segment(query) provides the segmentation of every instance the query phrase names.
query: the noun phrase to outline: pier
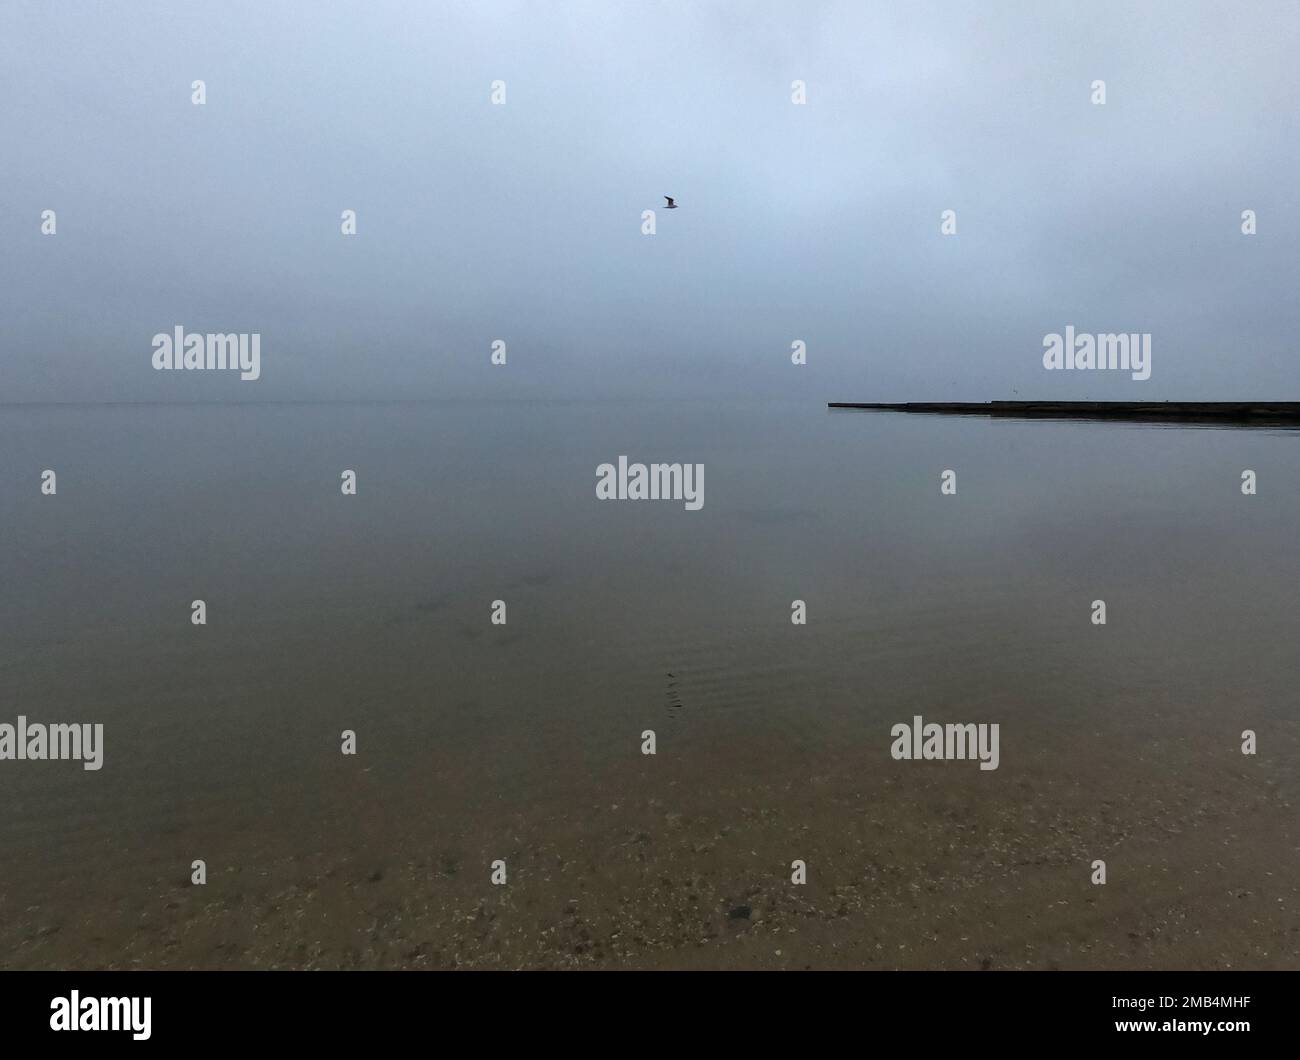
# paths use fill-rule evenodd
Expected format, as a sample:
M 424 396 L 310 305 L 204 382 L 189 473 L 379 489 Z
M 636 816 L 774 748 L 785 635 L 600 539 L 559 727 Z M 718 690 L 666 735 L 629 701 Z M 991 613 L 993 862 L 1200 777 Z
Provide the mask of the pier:
M 1064 401 L 993 401 L 989 402 L 929 402 L 873 403 L 829 402 L 828 408 L 835 409 L 888 411 L 925 414 L 1084 420 L 1121 420 L 1125 421 L 1258 426 L 1279 425 L 1300 427 L 1300 402 Z

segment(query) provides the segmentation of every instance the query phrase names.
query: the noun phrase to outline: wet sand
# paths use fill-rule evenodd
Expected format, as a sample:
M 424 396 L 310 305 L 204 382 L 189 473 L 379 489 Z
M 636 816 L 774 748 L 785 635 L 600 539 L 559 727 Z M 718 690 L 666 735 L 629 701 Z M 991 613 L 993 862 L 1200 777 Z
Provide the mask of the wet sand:
M 905 776 L 881 763 L 866 776 L 856 760 L 828 767 L 772 746 L 767 755 L 789 766 L 754 777 L 727 754 L 716 755 L 707 779 L 666 759 L 587 779 L 531 807 L 511 798 L 489 800 L 475 813 L 444 817 L 394 805 L 374 768 L 340 786 L 328 812 L 275 814 L 221 836 L 180 827 L 153 840 L 143 864 L 115 849 L 88 876 L 71 868 L 28 894 L 8 894 L 3 945 L 9 967 L 306 968 L 1279 968 L 1294 967 L 1300 938 L 1295 862 L 1295 805 L 1283 792 L 1277 767 L 1227 766 L 1210 748 L 1150 748 L 1143 758 L 1183 777 L 1172 782 L 1097 770 L 1062 778 L 1017 767 L 992 790 L 977 775 L 937 764 Z M 207 853 L 211 875 L 205 888 L 188 885 L 184 859 L 197 848 Z M 1102 888 L 1087 882 L 1092 857 L 1106 857 L 1111 880 Z M 503 888 L 488 885 L 489 862 L 504 856 L 511 876 Z M 809 864 L 807 886 L 789 883 L 789 862 L 796 855 Z

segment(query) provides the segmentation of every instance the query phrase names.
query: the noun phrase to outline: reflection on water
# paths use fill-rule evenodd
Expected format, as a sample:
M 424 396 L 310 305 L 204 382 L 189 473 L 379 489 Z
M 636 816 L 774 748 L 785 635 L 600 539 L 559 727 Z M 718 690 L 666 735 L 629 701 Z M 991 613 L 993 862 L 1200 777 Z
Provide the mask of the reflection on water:
M 69 763 L 0 762 L 4 964 L 8 966 L 1100 966 L 1293 966 L 1296 959 L 1296 660 L 1300 461 L 1289 433 L 839 413 L 799 404 L 419 404 L 0 408 L 4 549 L 0 557 L 0 719 L 104 723 L 105 767 L 95 774 Z M 1000 724 L 1001 766 L 892 761 L 889 728 L 916 715 L 935 721 Z M 705 506 L 595 499 L 596 467 L 619 459 L 705 464 Z M 495 858 L 511 866 L 506 888 L 488 883 Z M 40 495 L 42 469 L 57 470 L 58 496 Z M 208 862 L 207 886 L 188 885 L 194 858 Z M 1108 885 L 1088 883 L 1093 859 L 1108 861 Z M 342 730 L 357 732 L 358 755 L 339 754 Z M 1259 755 L 1239 753 L 1246 728 L 1259 733 Z M 1257 472 L 1258 496 L 1241 495 L 1242 470 Z M 342 470 L 357 471 L 357 496 L 339 492 Z M 793 860 L 808 863 L 808 885 L 790 885 Z M 957 495 L 940 495 L 940 472 L 956 471 Z M 206 601 L 207 626 L 190 624 L 193 600 Z M 656 730 L 657 755 L 640 754 L 643 730 Z M 1096 599 L 1107 601 L 1107 625 L 1089 621 Z M 793 601 L 805 601 L 807 625 L 790 623 Z M 509 609 L 505 626 L 489 621 L 497 599 Z

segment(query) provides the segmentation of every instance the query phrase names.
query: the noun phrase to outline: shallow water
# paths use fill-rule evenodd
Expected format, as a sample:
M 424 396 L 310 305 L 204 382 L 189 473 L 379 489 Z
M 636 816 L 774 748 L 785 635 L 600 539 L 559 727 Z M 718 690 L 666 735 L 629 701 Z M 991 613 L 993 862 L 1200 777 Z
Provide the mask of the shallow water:
M 7 967 L 555 967 L 1295 967 L 1300 953 L 1297 828 L 1300 438 L 1290 433 L 832 412 L 806 403 L 645 403 L 34 406 L 0 408 L 4 549 L 0 554 L 0 721 L 103 722 L 104 769 L 63 762 L 0 762 L 0 962 Z M 596 466 L 619 458 L 705 464 L 704 504 L 596 500 Z M 928 721 L 1000 724 L 1001 763 L 893 761 L 889 728 L 918 714 Z M 58 471 L 58 496 L 40 495 L 41 469 Z M 341 730 L 357 731 L 359 754 L 340 755 Z M 1242 469 L 1258 472 L 1258 496 L 1240 494 Z M 340 494 L 342 469 L 357 470 L 358 495 Z M 207 885 L 189 884 L 192 859 L 206 859 Z M 957 471 L 957 495 L 940 495 L 939 474 Z M 207 626 L 190 624 L 193 599 L 207 601 Z M 507 885 L 490 884 L 492 860 L 508 863 Z M 807 862 L 807 885 L 790 884 L 792 860 Z M 790 623 L 794 599 L 807 601 L 808 625 Z M 639 753 L 644 729 L 656 730 L 657 755 Z M 1246 728 L 1258 732 L 1258 755 L 1240 753 Z M 1089 883 L 1094 859 L 1107 861 L 1107 884 Z M 1107 601 L 1107 625 L 1089 621 L 1094 599 Z M 489 622 L 495 599 L 507 601 L 507 625 Z

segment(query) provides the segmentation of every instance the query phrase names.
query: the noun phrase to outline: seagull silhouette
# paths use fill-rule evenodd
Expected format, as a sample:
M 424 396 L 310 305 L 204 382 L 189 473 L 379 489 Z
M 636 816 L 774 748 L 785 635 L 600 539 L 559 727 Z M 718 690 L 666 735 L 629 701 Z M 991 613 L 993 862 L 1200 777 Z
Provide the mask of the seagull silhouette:
M 674 209 L 678 208 L 677 205 L 672 197 L 664 196 L 667 201 L 666 209 Z

